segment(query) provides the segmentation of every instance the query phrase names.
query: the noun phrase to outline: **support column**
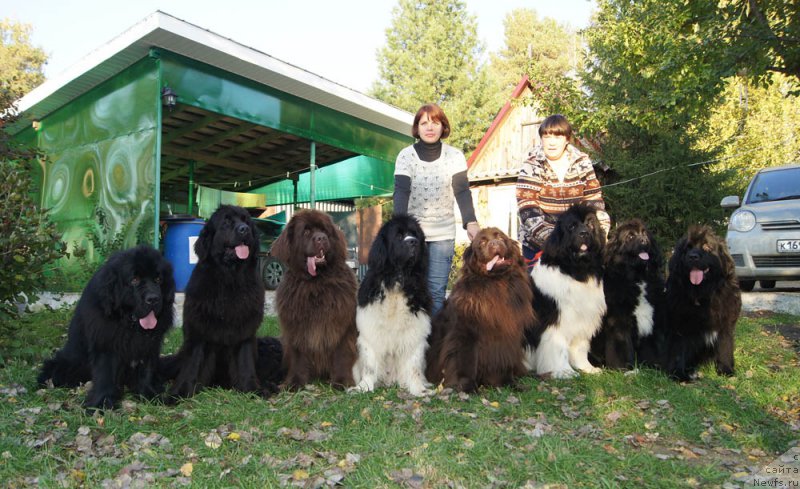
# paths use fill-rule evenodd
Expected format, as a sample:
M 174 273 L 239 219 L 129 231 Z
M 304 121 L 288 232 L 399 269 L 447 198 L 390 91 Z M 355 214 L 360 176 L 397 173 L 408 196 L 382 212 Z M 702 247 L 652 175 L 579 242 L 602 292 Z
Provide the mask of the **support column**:
M 187 213 L 189 215 L 193 215 L 193 211 L 194 197 L 193 193 L 194 187 L 194 178 L 195 162 L 190 160 L 189 165 L 189 181 Z
M 315 186 L 315 177 L 316 167 L 315 158 L 316 146 L 315 141 L 311 141 L 310 152 L 310 205 L 312 209 L 316 209 Z

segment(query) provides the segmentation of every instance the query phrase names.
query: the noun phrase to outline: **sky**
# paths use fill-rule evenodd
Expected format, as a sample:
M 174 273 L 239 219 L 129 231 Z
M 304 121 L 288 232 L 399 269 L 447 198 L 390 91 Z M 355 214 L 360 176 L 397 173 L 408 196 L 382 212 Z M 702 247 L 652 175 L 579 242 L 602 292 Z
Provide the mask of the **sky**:
M 398 3 L 394 0 L 199 0 L 0 0 L 0 17 L 32 25 L 32 43 L 46 52 L 49 58 L 45 71 L 46 77 L 53 77 L 157 10 L 161 11 L 353 89 L 366 92 L 378 77 L 377 52 L 385 43 L 385 30 L 391 26 L 392 10 Z M 540 17 L 549 17 L 576 28 L 587 27 L 595 5 L 593 0 L 466 0 L 467 10 L 477 18 L 479 37 L 489 52 L 502 48 L 504 41 L 503 19 L 507 13 L 516 8 L 529 8 L 537 11 Z

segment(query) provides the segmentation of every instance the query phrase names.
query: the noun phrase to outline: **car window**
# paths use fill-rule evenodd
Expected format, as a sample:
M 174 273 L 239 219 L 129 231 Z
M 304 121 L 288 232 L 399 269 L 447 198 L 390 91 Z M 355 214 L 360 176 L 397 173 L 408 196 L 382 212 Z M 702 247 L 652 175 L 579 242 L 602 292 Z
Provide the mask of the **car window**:
M 747 203 L 755 203 L 769 201 L 795 199 L 800 199 L 800 168 L 792 168 L 784 170 L 765 172 L 757 174 L 751 186 L 747 199 Z

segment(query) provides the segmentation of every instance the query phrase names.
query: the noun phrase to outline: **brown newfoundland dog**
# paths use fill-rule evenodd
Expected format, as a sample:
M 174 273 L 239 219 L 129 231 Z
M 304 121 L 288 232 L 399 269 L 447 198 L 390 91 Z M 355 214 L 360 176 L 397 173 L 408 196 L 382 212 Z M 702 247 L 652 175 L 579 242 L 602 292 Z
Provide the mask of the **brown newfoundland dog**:
M 314 210 L 300 210 L 295 214 L 274 244 L 271 253 L 286 264 L 286 271 L 276 292 L 276 308 L 281 329 L 284 352 L 284 366 L 287 372 L 284 384 L 287 389 L 298 389 L 316 379 L 329 381 L 337 388 L 354 386 L 352 369 L 356 359 L 356 303 L 357 285 L 354 272 L 346 263 L 347 254 L 345 237 L 327 214 Z
M 459 277 L 441 312 L 434 317 L 427 359 L 426 375 L 429 381 L 467 392 L 474 392 L 480 385 L 497 386 L 510 385 L 526 373 L 523 361 L 524 330 L 533 323 L 534 317 L 532 306 L 533 291 L 518 244 L 497 228 L 485 228 L 479 232 L 463 256 L 464 263 Z
M 668 374 L 679 380 L 686 381 L 694 377 L 698 368 L 704 363 L 713 360 L 719 375 L 732 375 L 734 371 L 734 336 L 735 326 L 741 310 L 741 295 L 737 282 L 734 263 L 723 240 L 716 236 L 710 228 L 705 226 L 689 227 L 688 234 L 677 242 L 669 264 L 669 276 L 667 280 L 668 342 L 666 362 Z

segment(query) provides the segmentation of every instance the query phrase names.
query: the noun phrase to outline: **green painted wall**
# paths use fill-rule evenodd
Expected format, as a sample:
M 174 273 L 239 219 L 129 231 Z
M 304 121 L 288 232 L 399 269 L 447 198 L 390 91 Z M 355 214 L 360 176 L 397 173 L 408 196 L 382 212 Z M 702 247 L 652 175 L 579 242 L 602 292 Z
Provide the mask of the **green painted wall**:
M 57 223 L 70 252 L 77 248 L 87 251 L 86 258 L 91 262 L 103 260 L 102 251 L 95 248 L 93 237 L 101 243 L 116 239 L 124 248 L 153 241 L 155 170 L 155 146 L 158 126 L 156 119 L 159 97 L 156 61 L 148 58 L 43 119 L 40 130 L 36 132 L 36 145 L 49 156 L 43 168 L 35 169 L 35 174 L 41 185 L 40 206 L 50 210 L 50 216 Z M 75 260 L 65 260 L 64 266 L 77 266 Z

